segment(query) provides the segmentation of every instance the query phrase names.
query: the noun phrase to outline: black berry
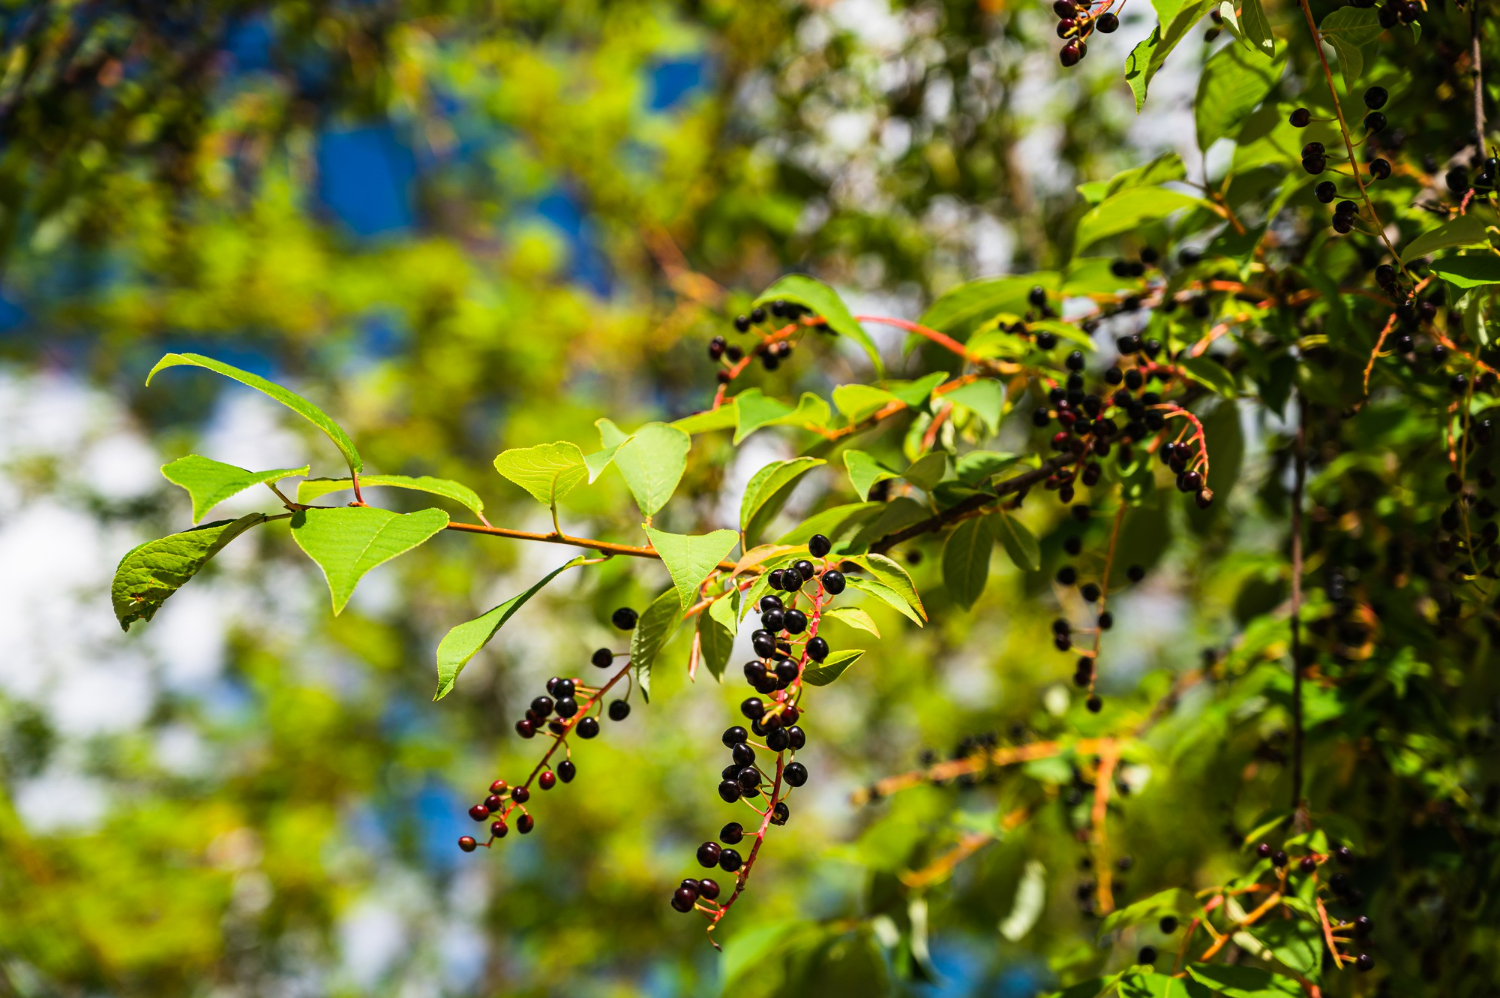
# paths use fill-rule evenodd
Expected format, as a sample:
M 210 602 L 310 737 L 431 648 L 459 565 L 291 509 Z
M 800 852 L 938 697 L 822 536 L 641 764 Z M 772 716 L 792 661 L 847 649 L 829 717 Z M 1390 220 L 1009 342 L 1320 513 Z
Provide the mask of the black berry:
M 627 607 L 622 607 L 614 611 L 611 616 L 611 621 L 616 628 L 628 631 L 634 629 L 638 620 L 638 615 L 634 610 Z

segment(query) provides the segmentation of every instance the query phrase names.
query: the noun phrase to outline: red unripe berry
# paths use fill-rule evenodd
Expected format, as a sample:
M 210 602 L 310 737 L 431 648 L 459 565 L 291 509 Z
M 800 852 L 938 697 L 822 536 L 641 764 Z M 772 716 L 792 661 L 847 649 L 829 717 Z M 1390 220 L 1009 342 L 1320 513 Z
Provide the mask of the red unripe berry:
M 492 794 L 485 799 L 484 804 L 485 808 L 491 813 L 499 811 L 503 804 L 503 799 L 496 794 Z
M 469 809 L 469 816 L 476 821 L 484 821 L 489 817 L 490 811 L 482 804 L 477 804 Z
M 508 833 L 508 827 L 504 820 L 497 820 L 491 823 L 490 830 L 492 835 L 496 838 L 504 838 Z
M 504 794 L 508 787 L 507 781 L 500 779 L 490 785 L 490 792 L 493 794 Z
M 550 770 L 545 770 L 538 776 L 538 784 L 542 790 L 550 790 L 556 783 L 556 774 Z
M 465 852 L 473 852 L 477 846 L 476 840 L 472 836 L 461 836 L 458 840 L 458 844 L 461 850 Z
M 534 818 L 529 814 L 523 813 L 517 822 L 518 831 L 522 834 L 529 834 L 534 827 Z

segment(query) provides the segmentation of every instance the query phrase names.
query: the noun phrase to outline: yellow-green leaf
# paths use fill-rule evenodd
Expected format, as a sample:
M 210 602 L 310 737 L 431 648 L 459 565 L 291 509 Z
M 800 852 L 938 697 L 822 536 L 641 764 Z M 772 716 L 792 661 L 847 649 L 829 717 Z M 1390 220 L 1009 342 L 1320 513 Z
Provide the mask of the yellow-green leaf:
M 289 477 L 308 474 L 310 467 L 254 472 L 197 455 L 188 455 L 167 464 L 160 469 L 167 480 L 185 489 L 191 498 L 193 510 L 192 520 L 196 523 L 217 504 L 257 484 L 274 482 Z
M 300 547 L 323 569 L 329 585 L 334 614 L 341 613 L 361 577 L 373 568 L 420 545 L 445 528 L 449 521 L 448 513 L 437 509 L 428 509 L 406 514 L 370 507 L 346 507 L 331 509 L 310 509 L 297 512 L 291 522 L 292 535 Z

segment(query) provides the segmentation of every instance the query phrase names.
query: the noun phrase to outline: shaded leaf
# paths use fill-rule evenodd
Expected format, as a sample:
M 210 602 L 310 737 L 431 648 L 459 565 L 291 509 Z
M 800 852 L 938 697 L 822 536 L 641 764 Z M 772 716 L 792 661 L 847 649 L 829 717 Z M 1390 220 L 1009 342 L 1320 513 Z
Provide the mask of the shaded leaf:
M 1401 260 L 1406 263 L 1442 249 L 1488 244 L 1489 240 L 1485 220 L 1475 211 L 1443 223 L 1413 239 L 1401 252 Z
M 895 590 L 881 582 L 853 576 L 849 576 L 846 581 L 849 586 L 874 597 L 894 608 L 919 625 L 923 625 L 923 620 L 903 597 Z
M 828 686 L 840 677 L 845 671 L 862 657 L 865 652 L 861 649 L 846 649 L 831 653 L 823 663 L 808 666 L 803 673 L 803 682 L 808 685 L 818 687 Z
M 1188 32 L 1217 4 L 1218 0 L 1157 0 L 1153 5 L 1158 12 L 1159 22 L 1147 38 L 1135 46 L 1127 58 L 1125 69 L 1125 77 L 1134 94 L 1136 112 L 1140 112 L 1146 98 L 1149 84 L 1170 53 Z
M 669 589 L 658 596 L 640 616 L 636 627 L 631 634 L 630 651 L 633 676 L 645 699 L 649 702 L 651 670 L 662 648 L 674 632 L 681 620 L 680 600 L 675 589 Z
M 874 575 L 881 582 L 899 594 L 925 622 L 927 614 L 911 577 L 901 565 L 883 554 L 871 553 L 852 557 L 851 561 L 864 567 Z
M 1260 0 L 1243 0 L 1240 21 L 1243 32 L 1254 48 L 1267 58 L 1275 57 L 1275 40 Z
M 800 457 L 790 460 L 774 462 L 758 470 L 748 484 L 741 503 L 740 524 L 747 545 L 753 545 L 761 532 L 778 514 L 802 476 L 826 462 L 818 458 Z
M 947 455 L 941 451 L 935 451 L 921 457 L 907 468 L 902 477 L 916 487 L 929 492 L 943 479 L 947 469 Z
M 1181 209 L 1207 206 L 1202 199 L 1163 187 L 1134 187 L 1112 196 L 1089 210 L 1080 220 L 1076 229 L 1075 250 L 1081 250 L 1100 240 L 1136 229 L 1146 222 L 1163 218 Z
M 502 626 L 528 601 L 562 572 L 588 561 L 589 555 L 580 555 L 547 575 L 530 588 L 475 618 L 464 622 L 450 629 L 438 645 L 437 654 L 438 687 L 433 697 L 434 701 L 441 699 L 451 692 L 460 673 L 472 657 L 489 642 Z
M 1205 150 L 1219 139 L 1236 133 L 1250 113 L 1271 91 L 1281 76 L 1285 65 L 1284 59 L 1268 61 L 1243 46 L 1225 46 L 1208 58 L 1201 74 L 1194 105 L 1194 112 L 1199 148 Z
M 921 316 L 918 324 L 964 339 L 975 329 L 1000 314 L 1021 315 L 1030 307 L 1028 297 L 1032 288 L 1039 285 L 1052 291 L 1056 291 L 1057 275 L 1053 273 L 1040 273 L 1021 277 L 1001 277 L 987 278 L 960 284 L 941 295 Z
M 1451 256 L 1434 262 L 1431 266 L 1432 273 L 1458 288 L 1469 288 L 1500 283 L 1500 256 L 1486 255 L 1473 255 Z
M 1194 357 L 1178 357 L 1175 363 L 1192 379 L 1227 397 L 1233 397 L 1237 392 L 1237 385 L 1233 374 L 1225 366 L 1206 356 Z
M 1288 995 L 1302 996 L 1302 989 L 1295 981 L 1260 968 L 1220 964 L 1193 963 L 1188 965 L 1187 970 L 1191 977 L 1227 998 L 1283 998 Z
M 1000 509 L 998 522 L 993 529 L 1011 560 L 1021 571 L 1030 572 L 1039 570 L 1041 566 L 1040 544 L 1030 529 L 1024 523 Z
M 1362 74 L 1365 60 L 1364 49 L 1376 41 L 1383 30 L 1379 23 L 1379 12 L 1372 7 L 1364 8 L 1350 5 L 1335 9 L 1327 15 L 1319 26 L 1319 33 L 1335 50 L 1347 91 L 1352 94 L 1359 78 Z
M 731 656 L 738 623 L 737 603 L 740 592 L 736 589 L 712 602 L 707 610 L 699 615 L 698 632 L 700 651 L 704 664 L 717 681 L 721 679 Z
M 966 610 L 972 607 L 982 593 L 988 581 L 990 560 L 994 540 L 987 517 L 973 517 L 959 523 L 946 540 L 942 556 L 942 568 L 944 585 L 957 603 Z
M 111 588 L 111 595 L 115 616 L 126 631 L 134 620 L 150 620 L 165 601 L 188 581 L 229 542 L 249 528 L 266 521 L 263 513 L 252 513 L 234 520 L 218 521 L 143 543 L 130 551 L 119 561 Z

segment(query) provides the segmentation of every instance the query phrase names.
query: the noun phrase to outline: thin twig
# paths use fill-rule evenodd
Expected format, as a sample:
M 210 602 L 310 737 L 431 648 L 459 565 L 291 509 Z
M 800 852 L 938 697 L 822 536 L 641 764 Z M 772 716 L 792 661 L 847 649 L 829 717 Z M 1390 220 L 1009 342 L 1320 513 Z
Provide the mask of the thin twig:
M 1291 555 L 1292 565 L 1290 626 L 1293 679 L 1292 705 L 1293 729 L 1292 806 L 1295 810 L 1302 804 L 1304 726 L 1303 722 L 1301 645 L 1300 638 L 1300 613 L 1302 598 L 1303 552 L 1302 529 L 1302 509 L 1306 470 L 1306 428 L 1308 409 L 1305 397 L 1298 393 L 1298 424 L 1295 442 L 1295 472 L 1291 516 Z

